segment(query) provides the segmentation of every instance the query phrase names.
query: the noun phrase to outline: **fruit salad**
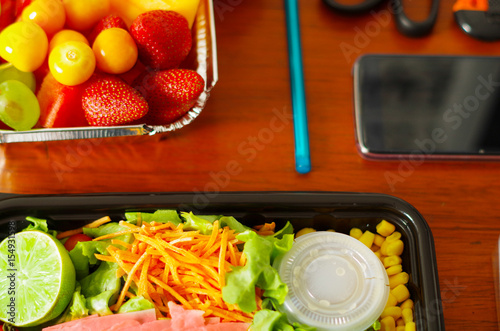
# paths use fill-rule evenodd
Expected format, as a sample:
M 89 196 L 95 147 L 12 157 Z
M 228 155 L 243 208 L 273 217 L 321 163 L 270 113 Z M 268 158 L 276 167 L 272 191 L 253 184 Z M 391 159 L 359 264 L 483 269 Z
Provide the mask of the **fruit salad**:
M 200 43 L 196 16 L 206 6 L 205 1 L 193 0 L 17 0 L 10 7 L 2 5 L 2 13 L 0 19 L 0 58 L 3 63 L 0 68 L 0 129 L 18 131 L 75 128 L 102 128 L 145 125 L 153 127 L 170 127 L 186 117 L 189 123 L 200 110 L 188 117 L 195 107 L 202 108 L 210 90 L 216 80 L 216 74 L 208 74 L 206 66 L 197 54 Z

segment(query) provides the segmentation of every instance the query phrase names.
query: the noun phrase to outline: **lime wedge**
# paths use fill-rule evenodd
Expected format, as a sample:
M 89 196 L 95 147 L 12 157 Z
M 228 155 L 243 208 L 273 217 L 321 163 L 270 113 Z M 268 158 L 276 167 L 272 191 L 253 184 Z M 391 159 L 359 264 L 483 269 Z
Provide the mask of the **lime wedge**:
M 24 231 L 8 237 L 0 243 L 0 308 L 0 320 L 15 326 L 35 326 L 54 318 L 63 312 L 69 302 L 74 291 L 76 278 L 74 266 L 64 246 L 56 239 L 46 233 L 39 231 Z

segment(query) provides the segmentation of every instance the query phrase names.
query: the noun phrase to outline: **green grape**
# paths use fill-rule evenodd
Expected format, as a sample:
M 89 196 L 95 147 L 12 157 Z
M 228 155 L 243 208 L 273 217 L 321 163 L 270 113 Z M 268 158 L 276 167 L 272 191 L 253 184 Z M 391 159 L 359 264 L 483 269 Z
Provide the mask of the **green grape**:
M 19 70 L 10 63 L 7 63 L 0 65 L 0 83 L 9 80 L 15 80 L 19 81 L 23 83 L 27 86 L 34 92 L 36 88 L 36 82 L 35 75 L 31 72 L 24 72 Z
M 0 83 L 0 120 L 13 129 L 19 131 L 30 130 L 37 122 L 40 115 L 40 109 L 38 101 L 34 93 L 24 84 L 15 80 L 8 80 Z

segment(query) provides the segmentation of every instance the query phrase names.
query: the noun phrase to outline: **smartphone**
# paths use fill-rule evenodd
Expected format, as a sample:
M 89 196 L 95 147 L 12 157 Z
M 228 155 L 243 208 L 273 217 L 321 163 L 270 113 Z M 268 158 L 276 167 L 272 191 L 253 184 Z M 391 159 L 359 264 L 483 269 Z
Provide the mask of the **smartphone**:
M 357 59 L 353 69 L 356 141 L 359 152 L 364 157 L 370 159 L 396 159 L 410 156 L 429 159 L 485 159 L 500 160 L 500 57 L 474 56 L 404 55 L 366 54 Z

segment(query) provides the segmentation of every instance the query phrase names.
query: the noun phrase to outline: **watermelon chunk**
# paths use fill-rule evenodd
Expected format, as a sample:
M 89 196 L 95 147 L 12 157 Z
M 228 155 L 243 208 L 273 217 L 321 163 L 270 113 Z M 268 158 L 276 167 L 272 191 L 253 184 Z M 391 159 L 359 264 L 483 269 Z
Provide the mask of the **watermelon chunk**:
M 51 128 L 80 127 L 89 125 L 85 117 L 82 105 L 82 95 L 85 89 L 85 84 L 81 84 L 76 86 L 66 86 L 56 81 L 52 74 L 48 73 L 43 80 L 42 84 L 37 94 L 37 98 L 40 105 L 40 118 L 36 127 Z

